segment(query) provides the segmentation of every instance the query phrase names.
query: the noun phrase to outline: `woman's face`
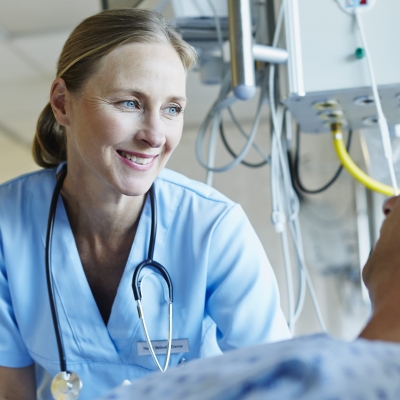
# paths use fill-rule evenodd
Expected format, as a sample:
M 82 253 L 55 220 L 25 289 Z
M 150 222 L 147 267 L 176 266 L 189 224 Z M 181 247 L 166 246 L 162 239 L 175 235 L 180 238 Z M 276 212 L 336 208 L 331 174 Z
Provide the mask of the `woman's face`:
M 121 46 L 103 58 L 97 72 L 90 78 L 79 94 L 67 93 L 65 103 L 67 142 L 69 170 L 75 170 L 86 184 L 92 184 L 123 195 L 136 196 L 146 193 L 180 141 L 183 127 L 183 111 L 186 105 L 186 73 L 178 54 L 171 45 L 134 43 Z

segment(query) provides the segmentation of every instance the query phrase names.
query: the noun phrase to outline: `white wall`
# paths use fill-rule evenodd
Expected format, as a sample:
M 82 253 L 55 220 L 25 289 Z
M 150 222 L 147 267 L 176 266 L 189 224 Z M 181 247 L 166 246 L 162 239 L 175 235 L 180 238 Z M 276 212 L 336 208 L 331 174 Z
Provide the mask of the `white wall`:
M 21 174 L 38 169 L 31 156 L 30 148 L 27 146 L 15 141 L 0 131 L 0 183 L 8 180 Z

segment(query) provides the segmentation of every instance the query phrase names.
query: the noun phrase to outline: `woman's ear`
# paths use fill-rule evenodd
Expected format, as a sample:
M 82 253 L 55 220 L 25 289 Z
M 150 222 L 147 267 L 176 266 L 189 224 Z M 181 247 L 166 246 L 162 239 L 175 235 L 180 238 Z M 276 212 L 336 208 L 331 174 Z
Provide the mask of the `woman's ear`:
M 53 83 L 51 87 L 50 96 L 50 102 L 55 118 L 60 125 L 64 126 L 68 126 L 70 122 L 66 106 L 67 98 L 69 94 L 65 82 L 62 78 L 56 78 Z

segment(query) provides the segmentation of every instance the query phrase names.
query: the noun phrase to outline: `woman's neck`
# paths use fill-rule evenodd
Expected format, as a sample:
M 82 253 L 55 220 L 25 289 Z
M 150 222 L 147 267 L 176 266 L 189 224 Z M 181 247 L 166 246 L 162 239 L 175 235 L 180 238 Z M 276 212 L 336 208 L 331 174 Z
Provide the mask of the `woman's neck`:
M 84 175 L 73 178 L 77 176 L 69 168 L 61 192 L 74 237 L 84 273 L 103 320 L 107 325 L 115 298 L 132 246 L 136 233 L 138 223 L 144 202 L 145 196 L 128 196 L 117 193 L 112 187 L 108 187 L 92 177 L 86 180 Z
M 139 196 L 126 196 L 116 192 L 111 188 L 101 188 L 90 182 L 85 182 L 83 178 L 74 179 L 74 176 L 68 172 L 63 185 L 61 192 L 67 213 L 74 236 L 84 237 L 88 240 L 105 241 L 109 242 L 113 238 L 117 243 L 119 238 L 134 235 L 136 230 L 145 199 L 145 195 Z

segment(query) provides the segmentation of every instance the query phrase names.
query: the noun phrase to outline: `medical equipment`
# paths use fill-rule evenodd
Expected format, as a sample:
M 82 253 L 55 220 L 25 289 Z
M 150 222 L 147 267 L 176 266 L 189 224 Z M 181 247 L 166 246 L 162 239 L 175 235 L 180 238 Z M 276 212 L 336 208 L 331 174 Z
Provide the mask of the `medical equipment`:
M 399 90 L 398 61 L 391 52 L 381 53 L 387 43 L 397 27 L 397 23 L 390 17 L 392 13 L 387 13 L 389 1 L 357 0 L 340 0 L 318 4 L 306 0 L 301 2 L 285 2 L 286 32 L 288 49 L 290 56 L 288 66 L 289 87 L 283 101 L 294 115 L 304 132 L 319 133 L 331 130 L 334 134 L 334 146 L 340 160 L 353 177 L 370 189 L 388 195 L 399 192 L 393 164 L 391 143 L 388 124 L 395 125 L 400 122 L 398 114 L 398 94 Z M 382 138 L 383 147 L 393 189 L 383 187 L 379 182 L 375 182 L 359 169 L 345 152 L 337 132 L 337 126 L 352 129 L 358 129 L 375 126 L 379 126 Z M 329 29 L 320 29 L 326 18 L 335 21 L 335 33 Z M 386 29 L 377 29 L 375 21 L 385 21 Z M 367 42 L 364 23 L 368 30 L 369 43 Z M 394 2 L 390 6 L 392 10 L 399 5 Z M 306 191 L 306 193 L 317 193 L 320 191 Z M 373 67 L 372 54 L 375 62 Z
M 241 1 L 228 0 L 229 10 L 230 40 L 232 68 L 232 84 L 234 93 L 236 97 L 242 100 L 247 100 L 253 97 L 256 92 L 256 87 L 254 65 L 254 61 L 252 55 L 252 33 L 251 18 L 250 1 L 239 0 Z
M 170 277 L 166 269 L 160 264 L 153 259 L 156 237 L 157 221 L 156 198 L 154 187 L 152 185 L 149 191 L 152 215 L 150 240 L 149 241 L 148 258 L 138 265 L 135 269 L 132 280 L 132 285 L 134 297 L 137 304 L 138 315 L 142 324 L 149 350 L 157 367 L 161 372 L 165 372 L 168 366 L 170 357 L 172 340 L 172 315 L 173 289 Z M 51 259 L 52 238 L 53 234 L 56 211 L 58 200 L 63 183 L 67 173 L 67 167 L 65 164 L 56 183 L 52 198 L 49 213 L 46 238 L 46 274 L 48 291 L 52 317 L 56 338 L 59 356 L 61 371 L 53 379 L 51 385 L 51 391 L 52 395 L 55 400 L 73 400 L 78 399 L 82 386 L 82 382 L 77 374 L 72 371 L 68 371 L 60 324 L 55 300 L 52 276 Z M 169 333 L 165 363 L 163 367 L 159 363 L 149 336 L 141 303 L 142 295 L 140 285 L 140 273 L 143 268 L 151 268 L 160 274 L 167 284 L 169 295 L 168 299 L 169 309 Z
M 386 196 L 391 196 L 395 195 L 395 189 L 391 186 L 381 183 L 370 177 L 363 171 L 358 167 L 350 157 L 343 143 L 342 126 L 340 123 L 332 123 L 332 133 L 334 144 L 335 150 L 344 168 L 359 182 L 371 190 L 373 190 L 383 194 Z
M 301 134 L 300 125 L 297 124 L 296 131 L 296 147 L 294 159 L 293 164 L 293 179 L 297 188 L 303 192 L 309 194 L 315 194 L 322 193 L 334 184 L 337 180 L 342 172 L 344 167 L 341 163 L 331 179 L 325 184 L 318 188 L 312 189 L 305 187 L 301 180 L 299 168 L 300 162 L 300 150 Z M 347 142 L 345 148 L 346 151 L 349 152 L 353 134 L 353 131 L 349 129 L 348 134 Z
M 355 130 L 378 125 L 377 115 L 366 53 L 370 55 L 373 63 L 375 80 L 378 87 L 383 111 L 390 127 L 400 123 L 400 115 L 398 111 L 400 90 L 399 75 L 400 60 L 397 55 L 399 30 L 398 17 L 400 10 L 400 3 L 395 0 L 378 0 L 367 7 L 363 5 L 344 12 L 342 3 L 357 3 L 357 1 L 339 0 L 316 1 L 310 0 L 285 1 L 285 23 L 287 46 L 289 54 L 288 69 L 281 68 L 281 76 L 288 76 L 288 86 L 281 89 L 283 100 L 301 126 L 302 132 L 313 133 L 329 133 L 331 122 L 342 122 L 344 128 L 350 127 Z M 368 42 L 368 49 L 365 48 L 365 43 L 358 27 L 357 16 L 362 18 L 362 27 Z
M 196 153 L 199 163 L 208 170 L 206 183 L 212 184 L 212 173 L 226 171 L 234 167 L 243 161 L 249 149 L 253 146 L 265 161 L 271 161 L 272 213 L 271 218 L 276 230 L 281 236 L 286 276 L 288 299 L 288 324 L 293 334 L 295 323 L 301 313 L 304 304 L 306 284 L 309 289 L 321 330 L 326 331 L 325 326 L 305 261 L 302 246 L 302 239 L 298 220 L 299 206 L 299 201 L 292 187 L 286 152 L 282 145 L 283 119 L 289 121 L 290 117 L 281 106 L 276 109 L 274 95 L 275 64 L 269 64 L 269 70 L 265 67 L 256 73 L 256 84 L 260 86 L 259 99 L 251 132 L 248 136 L 237 122 L 235 123 L 235 118 L 230 106 L 236 101 L 237 97 L 229 94 L 231 90 L 231 74 L 229 70 L 225 74 L 218 98 L 212 106 L 199 130 L 196 145 Z M 236 158 L 224 166 L 215 167 L 214 163 L 216 148 L 216 142 L 221 125 L 222 113 L 224 109 L 228 110 L 235 124 L 247 140 L 245 145 Z M 273 126 L 271 158 L 257 148 L 254 142 L 259 126 L 263 106 L 269 101 Z M 292 237 L 295 249 L 298 275 L 297 301 L 294 300 L 294 290 L 292 272 L 287 234 L 287 226 Z M 281 6 L 271 47 L 266 47 L 279 50 L 277 47 L 284 16 L 284 6 Z M 210 137 L 207 161 L 203 159 L 202 153 L 204 140 L 208 130 L 210 130 Z M 230 4 L 230 11 L 235 8 L 231 5 L 239 6 L 241 2 L 237 1 Z M 215 18 L 217 27 L 220 22 L 220 18 Z M 237 68 L 241 69 L 240 62 Z M 229 28 L 233 29 L 234 23 Z M 232 71 L 237 67 L 232 66 Z

